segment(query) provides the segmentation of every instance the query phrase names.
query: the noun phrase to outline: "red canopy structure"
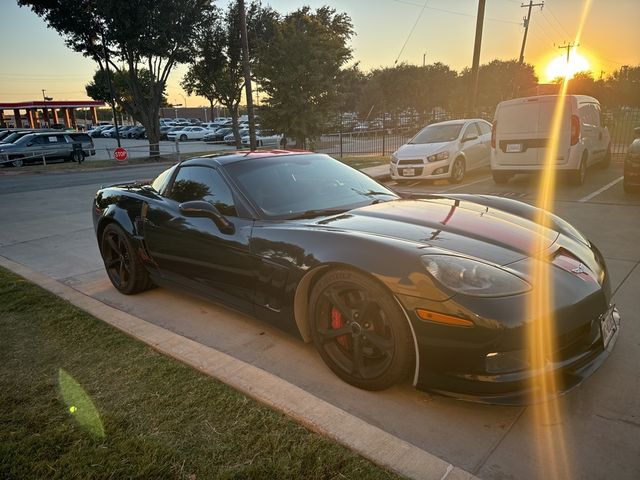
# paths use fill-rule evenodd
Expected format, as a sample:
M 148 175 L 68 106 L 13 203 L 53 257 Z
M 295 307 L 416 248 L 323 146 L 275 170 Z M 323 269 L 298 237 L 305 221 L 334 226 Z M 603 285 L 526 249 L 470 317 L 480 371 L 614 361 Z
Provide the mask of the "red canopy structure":
M 104 106 L 104 102 L 100 101 L 30 101 L 9 103 L 5 102 L 0 102 L 0 127 L 8 127 L 4 114 L 4 110 L 13 110 L 14 126 L 18 128 L 25 126 L 22 117 L 22 111 L 26 111 L 26 122 L 30 128 L 36 128 L 49 126 L 53 124 L 63 123 L 67 128 L 77 128 L 76 115 L 75 109 L 89 109 L 91 113 L 91 119 L 93 124 L 97 124 L 97 117 L 96 108 Z

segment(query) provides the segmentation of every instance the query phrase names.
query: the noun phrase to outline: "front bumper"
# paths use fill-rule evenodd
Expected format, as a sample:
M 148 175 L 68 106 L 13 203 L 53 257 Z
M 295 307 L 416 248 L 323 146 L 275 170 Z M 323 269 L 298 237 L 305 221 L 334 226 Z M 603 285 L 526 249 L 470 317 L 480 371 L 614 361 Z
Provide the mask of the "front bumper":
M 416 336 L 419 360 L 415 386 L 419 389 L 461 399 L 485 403 L 512 405 L 521 405 L 543 400 L 565 393 L 577 386 L 600 366 L 612 351 L 620 333 L 620 315 L 614 307 L 607 308 L 603 295 L 597 294 L 585 298 L 568 308 L 562 308 L 554 312 L 554 325 L 556 329 L 552 358 L 542 368 L 534 369 L 528 365 L 491 370 L 486 359 L 492 352 L 519 353 L 527 360 L 531 349 L 528 337 L 533 322 L 526 320 L 526 304 L 516 297 L 491 307 L 498 317 L 500 312 L 509 317 L 523 319 L 509 325 L 485 315 L 476 315 L 477 308 L 466 309 L 451 300 L 426 305 L 423 300 L 414 297 L 398 296 L 408 315 Z M 463 328 L 426 322 L 417 316 L 415 308 L 425 308 L 437 311 L 438 307 L 448 313 L 475 320 L 477 327 Z M 604 348 L 601 323 L 607 314 L 615 327 Z M 543 393 L 542 384 L 555 384 L 554 393 Z M 553 377 L 554 382 L 542 382 Z
M 428 179 L 445 179 L 450 177 L 450 172 L 451 162 L 447 159 L 434 162 L 423 163 L 422 160 L 416 160 L 415 163 L 399 165 L 395 163 L 390 163 L 390 174 L 392 179 L 397 180 Z M 414 174 L 409 174 L 410 171 Z

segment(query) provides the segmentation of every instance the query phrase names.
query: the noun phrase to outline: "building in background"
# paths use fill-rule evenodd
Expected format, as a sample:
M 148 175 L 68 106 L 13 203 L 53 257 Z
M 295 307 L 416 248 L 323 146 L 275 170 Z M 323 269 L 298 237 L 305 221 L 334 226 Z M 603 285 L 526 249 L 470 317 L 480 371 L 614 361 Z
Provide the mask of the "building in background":
M 0 103 L 0 127 L 13 127 L 18 128 L 22 127 L 37 128 L 50 127 L 56 125 L 62 125 L 67 128 L 78 128 L 79 124 L 76 110 L 83 109 L 90 112 L 90 123 L 94 124 L 98 123 L 96 108 L 105 106 L 104 102 L 98 101 L 49 101 L 42 100 L 11 103 Z M 80 122 L 80 126 L 86 126 L 88 119 L 84 119 L 84 122 Z

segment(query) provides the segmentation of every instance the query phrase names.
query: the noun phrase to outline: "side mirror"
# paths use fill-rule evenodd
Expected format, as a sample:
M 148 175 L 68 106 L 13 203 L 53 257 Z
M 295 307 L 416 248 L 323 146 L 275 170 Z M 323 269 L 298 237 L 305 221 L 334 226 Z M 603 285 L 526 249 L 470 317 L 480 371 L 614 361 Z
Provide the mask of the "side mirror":
M 236 231 L 234 225 L 230 222 L 221 214 L 217 208 L 210 203 L 205 201 L 197 200 L 195 201 L 190 201 L 182 203 L 179 206 L 180 212 L 187 217 L 201 217 L 210 218 L 218 227 L 222 233 L 228 234 L 232 234 Z
M 464 143 L 468 141 L 475 140 L 479 138 L 477 134 L 476 134 L 470 133 L 472 134 L 468 134 L 463 137 L 462 142 Z

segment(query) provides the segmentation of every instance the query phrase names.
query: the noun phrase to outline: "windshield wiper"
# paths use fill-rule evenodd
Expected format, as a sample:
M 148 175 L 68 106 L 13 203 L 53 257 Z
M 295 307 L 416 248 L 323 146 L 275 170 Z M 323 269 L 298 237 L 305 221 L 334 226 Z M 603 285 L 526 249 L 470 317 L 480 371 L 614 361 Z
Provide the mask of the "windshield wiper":
M 341 209 L 316 209 L 308 210 L 300 214 L 290 218 L 291 220 L 298 219 L 302 219 L 315 218 L 321 216 L 325 216 L 334 215 L 338 214 L 343 213 L 349 209 L 339 208 Z

